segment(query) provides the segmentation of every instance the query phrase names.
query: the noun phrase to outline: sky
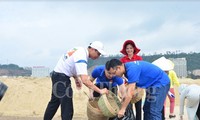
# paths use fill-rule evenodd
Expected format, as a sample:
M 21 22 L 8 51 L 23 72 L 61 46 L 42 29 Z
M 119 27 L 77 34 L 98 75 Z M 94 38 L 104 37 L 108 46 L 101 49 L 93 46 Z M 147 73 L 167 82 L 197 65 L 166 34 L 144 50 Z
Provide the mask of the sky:
M 176 1 L 168 0 L 161 1 L 157 0 L 124 0 L 123 2 L 119 0 L 48 0 L 35 0 L 37 1 L 29 0 L 0 0 L 0 64 L 16 64 L 22 67 L 44 66 L 53 69 L 61 55 L 68 50 L 76 46 L 86 47 L 93 41 L 100 41 L 104 44 L 104 48 L 108 55 L 119 54 L 125 40 L 130 39 L 136 43 L 137 47 L 141 49 L 139 55 L 145 54 L 166 53 L 166 51 L 177 52 L 175 53 L 183 52 L 187 53 L 192 52 L 200 52 L 200 1 L 196 0 L 189 1 L 185 0 L 174 0 Z

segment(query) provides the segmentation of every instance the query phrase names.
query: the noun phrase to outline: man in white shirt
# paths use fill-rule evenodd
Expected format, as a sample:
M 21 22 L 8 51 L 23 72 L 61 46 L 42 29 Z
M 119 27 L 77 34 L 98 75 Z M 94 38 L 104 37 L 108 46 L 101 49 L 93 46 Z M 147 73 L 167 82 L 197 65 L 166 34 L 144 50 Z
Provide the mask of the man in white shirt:
M 105 54 L 104 50 L 103 49 L 103 44 L 99 41 L 94 41 L 89 45 L 87 49 L 86 49 L 82 47 L 76 47 L 62 55 L 54 69 L 54 70 L 51 77 L 52 81 L 52 90 L 51 99 L 49 102 L 44 115 L 44 120 L 52 120 L 52 119 L 56 112 L 60 104 L 61 106 L 61 116 L 62 120 L 72 120 L 73 116 L 73 90 L 72 90 L 70 77 L 73 77 L 75 81 L 77 89 L 81 89 L 82 85 L 82 83 L 89 88 L 101 94 L 108 93 L 108 91 L 105 87 L 105 89 L 100 89 L 93 84 L 89 79 L 88 73 L 87 70 L 87 66 L 88 58 L 90 58 L 94 60 L 98 58 L 101 54 Z

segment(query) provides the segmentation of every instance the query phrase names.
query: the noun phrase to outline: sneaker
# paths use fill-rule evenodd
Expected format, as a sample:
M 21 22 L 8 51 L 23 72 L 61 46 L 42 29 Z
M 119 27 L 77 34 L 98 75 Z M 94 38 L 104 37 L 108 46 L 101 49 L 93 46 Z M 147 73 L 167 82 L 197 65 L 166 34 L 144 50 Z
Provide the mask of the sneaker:
M 171 118 L 175 118 L 177 116 L 175 115 L 169 115 L 170 120 Z

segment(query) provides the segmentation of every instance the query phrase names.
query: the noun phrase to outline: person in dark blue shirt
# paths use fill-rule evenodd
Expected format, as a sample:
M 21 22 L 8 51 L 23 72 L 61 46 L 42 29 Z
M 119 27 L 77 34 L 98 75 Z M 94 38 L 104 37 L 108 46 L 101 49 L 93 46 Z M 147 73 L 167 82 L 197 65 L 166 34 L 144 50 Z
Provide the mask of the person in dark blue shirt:
M 124 80 L 120 77 L 116 76 L 105 69 L 105 65 L 101 65 L 97 67 L 92 71 L 90 79 L 91 81 L 95 81 L 95 85 L 99 88 L 101 89 L 106 88 L 111 91 L 115 94 L 121 97 L 122 99 L 123 100 L 126 95 L 125 96 L 126 92 L 126 88 L 124 82 Z M 129 119 L 134 120 L 135 120 L 134 112 L 133 111 L 131 107 L 133 107 L 129 104 L 125 111 L 127 112 L 125 114 Z M 100 95 L 100 94 L 94 91 L 90 90 L 90 99 L 95 99 L 92 97 L 99 97 Z M 112 117 L 114 118 L 109 118 L 109 120 L 116 120 L 117 117 Z
M 118 112 L 118 116 L 119 118 L 123 117 L 127 106 L 130 102 L 135 91 L 135 86 L 146 89 L 146 93 L 145 102 L 143 107 L 144 115 L 144 120 L 161 120 L 162 116 L 161 111 L 164 104 L 165 99 L 170 87 L 170 82 L 169 78 L 165 72 L 158 67 L 157 66 L 145 61 L 136 61 L 124 63 L 117 59 L 112 59 L 106 62 L 106 70 L 112 74 L 120 77 L 124 75 L 128 80 L 127 92 L 125 98 L 125 99 L 122 103 L 121 109 Z
M 115 76 L 106 70 L 105 69 L 105 65 L 102 65 L 95 67 L 91 74 L 91 78 L 90 79 L 92 82 L 95 81 L 95 85 L 99 88 L 106 88 L 111 91 L 115 94 L 117 95 L 118 91 L 118 86 L 119 88 L 119 92 L 121 96 L 121 97 L 125 96 L 125 90 L 126 90 L 123 79 L 121 77 Z M 99 97 L 100 95 L 100 94 L 94 91 L 92 92 L 94 93 L 91 95 L 91 99 L 93 94 L 93 98 L 94 97 Z

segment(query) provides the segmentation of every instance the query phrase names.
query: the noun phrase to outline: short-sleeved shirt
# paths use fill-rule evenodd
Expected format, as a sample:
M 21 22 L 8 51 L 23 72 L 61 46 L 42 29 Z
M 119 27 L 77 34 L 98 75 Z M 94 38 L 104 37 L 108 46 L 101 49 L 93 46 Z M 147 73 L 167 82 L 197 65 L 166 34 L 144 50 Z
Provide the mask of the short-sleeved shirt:
M 142 57 L 137 55 L 138 54 L 134 54 L 132 58 L 130 59 L 127 55 L 121 58 L 120 61 L 123 63 L 130 62 L 131 61 L 142 60 Z
M 123 79 L 120 77 L 115 76 L 110 79 L 107 78 L 105 74 L 105 65 L 101 65 L 97 67 L 92 71 L 91 77 L 92 76 L 95 80 L 96 78 L 96 84 L 99 85 L 101 84 L 102 86 L 102 84 L 108 87 L 110 86 L 108 85 L 112 85 L 112 87 L 116 87 L 115 86 L 123 84 Z
M 134 62 L 129 62 L 125 63 L 125 68 L 126 70 L 125 77 L 127 77 L 128 81 L 128 83 L 136 83 L 137 86 L 143 88 L 147 88 L 151 86 L 159 87 L 163 85 L 166 85 L 170 83 L 170 81 L 167 74 L 162 70 L 158 67 L 148 62 L 144 61 L 132 61 Z
M 61 56 L 57 64 L 54 69 L 54 71 L 59 73 L 63 73 L 70 77 L 77 75 L 88 75 L 87 69 L 88 55 L 89 57 L 88 52 L 88 50 L 84 48 L 80 47 L 75 47 L 77 48 L 74 48 L 69 51 L 68 51 Z

